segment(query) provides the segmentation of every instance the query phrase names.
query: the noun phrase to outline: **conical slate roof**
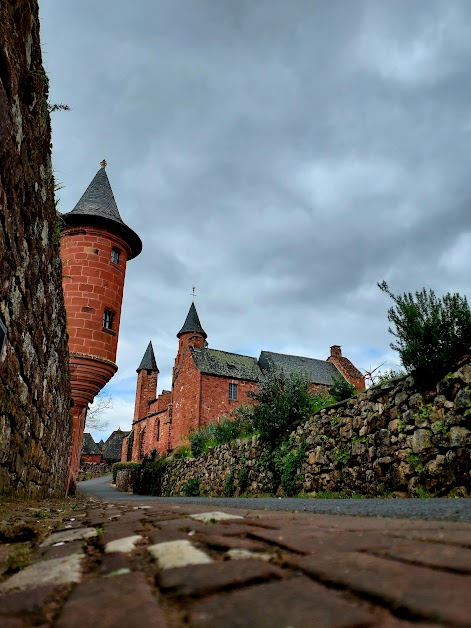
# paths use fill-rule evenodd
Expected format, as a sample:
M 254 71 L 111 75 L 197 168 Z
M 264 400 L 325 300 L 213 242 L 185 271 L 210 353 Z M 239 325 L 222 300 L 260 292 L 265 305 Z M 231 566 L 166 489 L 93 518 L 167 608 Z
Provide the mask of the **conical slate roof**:
M 201 325 L 195 306 L 193 301 L 183 326 L 177 335 L 178 339 L 182 334 L 193 332 L 201 333 L 206 340 L 207 335 Z
M 100 226 L 116 234 L 125 240 L 132 250 L 129 259 L 136 257 L 142 251 L 142 243 L 138 235 L 128 226 L 123 222 L 118 209 L 105 168 L 106 162 L 102 162 L 102 166 L 72 211 L 62 215 L 62 219 L 67 226 Z
M 152 345 L 151 340 L 145 352 L 137 371 L 138 372 L 142 370 L 155 371 L 159 372 L 157 365 Z

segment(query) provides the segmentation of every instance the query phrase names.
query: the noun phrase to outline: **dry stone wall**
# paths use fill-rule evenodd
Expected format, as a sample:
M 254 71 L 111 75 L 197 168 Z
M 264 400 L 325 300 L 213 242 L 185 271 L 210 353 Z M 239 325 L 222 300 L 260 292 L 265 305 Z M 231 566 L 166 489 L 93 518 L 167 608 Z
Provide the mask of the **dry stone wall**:
M 330 491 L 348 494 L 357 493 L 372 496 L 392 495 L 405 496 L 423 495 L 424 491 L 439 496 L 468 496 L 471 490 L 471 367 L 469 360 L 429 391 L 417 392 L 412 376 L 397 379 L 371 389 L 349 400 L 322 410 L 292 433 L 290 440 L 292 450 L 304 449 L 305 460 L 298 469 L 299 489 L 309 493 Z M 216 447 L 198 457 L 170 460 L 165 470 L 162 485 L 162 495 L 183 495 L 189 482 L 197 480 L 201 494 L 215 496 L 240 493 L 257 495 L 271 492 L 273 479 L 262 463 L 264 450 L 257 436 Z M 128 473 L 122 487 L 126 491 L 132 484 L 134 472 Z
M 0 316 L 6 324 L 8 335 L 5 359 L 0 365 L 0 493 L 9 491 L 35 496 L 64 494 L 67 479 L 71 433 L 70 399 L 66 321 L 61 282 L 61 268 L 59 248 L 59 226 L 56 218 L 51 160 L 51 140 L 48 104 L 48 81 L 42 65 L 39 32 L 38 6 L 35 0 L 10 0 L 0 3 Z

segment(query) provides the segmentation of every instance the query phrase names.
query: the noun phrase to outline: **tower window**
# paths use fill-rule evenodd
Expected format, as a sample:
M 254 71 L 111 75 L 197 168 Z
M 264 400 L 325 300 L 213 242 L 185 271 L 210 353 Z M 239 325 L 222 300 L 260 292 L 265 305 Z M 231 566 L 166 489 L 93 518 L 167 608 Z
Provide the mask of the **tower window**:
M 238 392 L 238 385 L 233 383 L 229 383 L 229 400 L 237 400 Z
M 111 258 L 112 262 L 118 264 L 119 262 L 120 255 L 120 251 L 117 249 L 113 248 L 111 252 Z
M 107 309 L 104 310 L 103 321 L 103 327 L 106 329 L 112 329 L 113 323 L 114 314 L 111 310 Z
M 156 439 L 156 440 L 160 440 L 160 420 L 157 421 Z

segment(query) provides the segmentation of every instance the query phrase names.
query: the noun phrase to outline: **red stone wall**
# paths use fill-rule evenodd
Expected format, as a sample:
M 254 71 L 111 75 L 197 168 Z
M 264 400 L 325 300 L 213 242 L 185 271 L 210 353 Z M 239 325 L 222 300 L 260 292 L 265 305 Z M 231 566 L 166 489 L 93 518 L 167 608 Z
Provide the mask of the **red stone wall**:
M 158 379 L 158 371 L 152 371 L 140 370 L 138 373 L 136 392 L 136 396 L 134 418 L 135 421 L 148 415 L 149 409 L 149 402 L 155 399 Z
M 67 313 L 67 326 L 69 334 L 69 348 L 71 352 L 97 356 L 115 362 L 126 266 L 130 248 L 123 240 L 108 232 L 95 227 L 73 228 L 69 227 L 64 230 L 61 237 L 61 255 L 63 267 L 63 285 L 65 302 Z M 114 313 L 113 326 L 111 330 L 104 330 L 103 325 L 103 315 L 105 307 Z M 111 259 L 112 247 L 120 251 L 119 264 L 113 263 Z
M 346 357 L 339 357 L 335 355 L 330 355 L 326 362 L 332 362 L 340 372 L 343 377 L 349 382 L 355 386 L 356 390 L 361 391 L 365 390 L 365 379 L 361 374 Z
M 196 367 L 188 349 L 186 348 L 181 356 L 180 363 L 175 370 L 175 379 L 173 385 L 173 402 L 170 445 L 171 449 L 175 448 L 187 442 L 186 436 L 193 429 L 199 427 L 200 423 L 199 419 L 200 413 L 201 385 L 201 374 Z
M 201 415 L 200 424 L 203 425 L 213 422 L 223 416 L 227 416 L 240 405 L 253 405 L 253 401 L 246 393 L 256 391 L 258 387 L 257 383 L 243 380 L 234 379 L 211 375 L 202 374 L 202 392 Z M 237 400 L 229 400 L 229 383 L 238 385 L 238 396 Z

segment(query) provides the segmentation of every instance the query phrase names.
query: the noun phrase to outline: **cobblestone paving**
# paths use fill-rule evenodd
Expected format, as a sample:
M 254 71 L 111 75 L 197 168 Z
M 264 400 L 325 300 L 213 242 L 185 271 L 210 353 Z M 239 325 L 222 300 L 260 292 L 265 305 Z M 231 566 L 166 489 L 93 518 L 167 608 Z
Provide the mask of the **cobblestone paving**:
M 139 506 L 122 502 L 103 502 L 91 500 L 86 510 L 65 523 L 42 542 L 30 564 L 0 584 L 0 627 L 11 628 L 37 625 L 63 628 L 192 626 L 200 628 L 271 627 L 291 628 L 361 626 L 471 626 L 471 524 L 459 523 L 254 511 L 227 508 L 214 512 L 204 506 L 170 503 Z

